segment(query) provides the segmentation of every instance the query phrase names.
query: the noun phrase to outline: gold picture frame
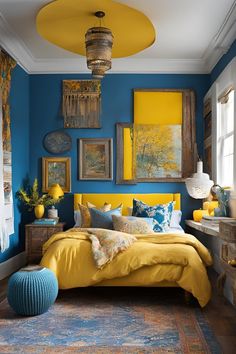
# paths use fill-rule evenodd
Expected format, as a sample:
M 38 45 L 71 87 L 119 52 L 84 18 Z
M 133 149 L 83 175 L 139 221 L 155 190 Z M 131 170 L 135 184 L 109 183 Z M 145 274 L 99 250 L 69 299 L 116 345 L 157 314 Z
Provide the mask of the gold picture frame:
M 113 138 L 84 138 L 82 139 L 78 139 L 78 179 L 83 180 L 113 180 Z
M 68 157 L 43 157 L 42 160 L 42 191 L 46 193 L 49 191 L 50 186 L 54 183 L 58 183 L 61 187 L 63 189 L 64 193 L 72 191 L 71 190 L 71 159 Z

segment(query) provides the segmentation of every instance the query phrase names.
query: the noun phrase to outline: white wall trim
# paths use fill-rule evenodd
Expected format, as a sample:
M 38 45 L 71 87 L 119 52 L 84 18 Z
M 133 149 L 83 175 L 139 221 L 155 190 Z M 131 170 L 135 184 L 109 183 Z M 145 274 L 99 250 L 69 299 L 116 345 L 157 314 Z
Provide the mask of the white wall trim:
M 11 258 L 4 262 L 0 263 L 0 280 L 1 280 L 7 277 L 19 269 L 26 264 L 26 252 L 22 252 L 17 255 Z
M 0 11 L 0 43 L 1 47 L 9 53 L 24 70 L 28 73 L 29 73 L 29 68 L 32 63 L 34 60 L 27 47 L 21 39 L 12 29 L 5 18 L 4 17 Z
M 131 73 L 148 74 L 152 74 L 157 73 L 162 74 L 166 73 L 177 74 L 200 74 L 207 73 L 206 68 L 202 60 L 189 60 L 159 59 L 124 58 L 120 59 L 112 59 L 112 69 L 107 72 L 107 74 L 127 74 Z M 31 63 L 29 70 L 28 70 L 30 74 L 42 74 L 49 73 L 53 74 L 62 73 L 83 73 L 90 74 L 91 72 L 86 67 L 86 58 L 81 58 L 75 59 L 38 59 Z
M 218 106 L 218 98 L 221 93 L 230 86 L 232 85 L 236 91 L 236 57 L 234 57 L 228 64 L 214 82 L 205 96 L 204 101 L 210 97 L 212 102 L 212 176 L 215 183 L 220 183 L 218 179 L 217 170 L 218 157 L 217 154 L 217 128 Z M 236 190 L 236 163 L 234 166 L 234 190 Z M 234 132 L 234 154 L 236 157 L 236 132 Z M 236 109 L 234 109 L 234 121 L 236 121 Z M 234 99 L 234 107 L 236 107 L 236 93 Z
M 226 54 L 232 44 L 236 38 L 236 0 L 235 0 L 232 5 L 224 21 L 219 30 L 214 37 L 210 43 L 203 57 L 204 62 L 205 61 L 208 72 L 211 72 L 214 67 L 223 55 Z

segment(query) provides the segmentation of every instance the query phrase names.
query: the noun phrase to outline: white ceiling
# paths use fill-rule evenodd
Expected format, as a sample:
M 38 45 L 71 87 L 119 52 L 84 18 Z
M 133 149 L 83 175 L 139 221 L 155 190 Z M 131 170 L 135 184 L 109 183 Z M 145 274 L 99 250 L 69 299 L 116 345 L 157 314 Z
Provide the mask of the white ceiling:
M 155 43 L 149 48 L 131 57 L 119 59 L 113 59 L 111 72 L 118 73 L 122 72 L 165 73 L 209 73 L 221 56 L 225 53 L 236 38 L 236 0 L 120 0 L 119 2 L 126 4 L 143 12 L 152 22 L 156 30 L 157 37 Z M 86 61 L 84 57 L 69 52 L 49 43 L 38 35 L 35 24 L 36 15 L 40 8 L 51 1 L 45 0 L 0 0 L 0 45 L 11 54 L 28 73 L 63 73 L 87 72 Z M 120 21 L 122 27 L 122 17 Z

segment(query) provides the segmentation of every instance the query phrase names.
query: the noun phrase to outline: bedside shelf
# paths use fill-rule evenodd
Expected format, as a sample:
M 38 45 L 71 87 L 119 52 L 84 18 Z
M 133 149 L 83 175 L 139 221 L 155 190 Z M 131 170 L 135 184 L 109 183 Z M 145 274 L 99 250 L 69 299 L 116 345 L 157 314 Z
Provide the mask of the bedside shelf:
M 199 222 L 198 222 L 191 220 L 185 220 L 185 224 L 190 227 L 194 229 L 202 232 L 209 235 L 219 237 L 219 226 L 215 227 L 214 227 L 203 225 Z

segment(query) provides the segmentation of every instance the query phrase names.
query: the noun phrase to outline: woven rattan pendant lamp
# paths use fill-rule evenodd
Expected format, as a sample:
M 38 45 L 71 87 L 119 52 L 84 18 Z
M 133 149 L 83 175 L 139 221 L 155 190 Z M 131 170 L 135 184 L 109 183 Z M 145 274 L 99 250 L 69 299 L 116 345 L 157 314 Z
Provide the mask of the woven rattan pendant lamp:
M 46 40 L 66 50 L 86 57 L 87 61 L 87 67 L 92 71 L 92 75 L 97 78 L 102 78 L 107 70 L 111 70 L 111 61 L 115 58 L 121 58 L 130 56 L 140 52 L 153 44 L 155 40 L 155 30 L 153 25 L 149 19 L 140 11 L 123 3 L 111 0 L 57 0 L 50 2 L 39 10 L 36 19 L 36 25 L 38 33 Z M 80 72 L 86 72 L 82 68 L 78 68 Z M 99 19 L 100 25 L 96 26 Z
M 113 35 L 110 29 L 102 26 L 100 21 L 100 27 L 95 27 L 89 28 L 85 35 L 86 51 L 87 62 L 87 66 L 92 72 L 92 77 L 100 79 L 104 77 L 105 71 L 111 69 L 111 62 L 113 39 Z M 106 14 L 102 11 L 97 11 L 94 15 L 101 20 Z

